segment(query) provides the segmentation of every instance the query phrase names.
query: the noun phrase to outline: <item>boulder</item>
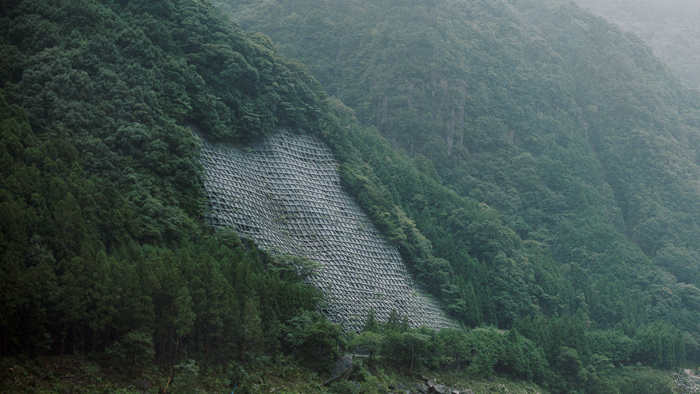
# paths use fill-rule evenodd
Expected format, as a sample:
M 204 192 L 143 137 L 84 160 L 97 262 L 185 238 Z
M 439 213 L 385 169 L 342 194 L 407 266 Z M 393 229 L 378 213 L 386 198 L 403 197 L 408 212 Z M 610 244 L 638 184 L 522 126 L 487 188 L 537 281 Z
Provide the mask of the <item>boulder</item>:
M 418 393 L 423 394 L 427 394 L 428 392 L 429 387 L 425 384 L 421 383 L 416 383 L 414 388 Z
M 343 374 L 349 370 L 353 369 L 353 358 L 349 354 L 344 356 L 340 357 L 335 361 L 332 369 L 332 373 L 334 376 Z
M 338 358 L 334 363 L 331 371 L 332 377 L 323 383 L 326 386 L 334 382 L 347 379 L 351 376 L 354 367 L 353 362 L 352 356 L 348 355 Z

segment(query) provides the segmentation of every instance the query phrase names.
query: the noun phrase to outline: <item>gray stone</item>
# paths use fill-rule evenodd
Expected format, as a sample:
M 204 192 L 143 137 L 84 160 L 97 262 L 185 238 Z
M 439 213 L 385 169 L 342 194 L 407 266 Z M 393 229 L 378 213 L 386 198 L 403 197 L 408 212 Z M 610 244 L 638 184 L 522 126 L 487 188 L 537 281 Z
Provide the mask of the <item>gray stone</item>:
M 348 355 L 344 355 L 346 356 L 339 357 L 334 363 L 332 370 L 332 375 L 339 375 L 343 374 L 349 370 L 353 368 L 353 361 L 352 356 Z
M 432 394 L 445 394 L 448 392 L 447 391 L 444 385 L 434 385 L 430 387 L 429 393 Z
M 352 356 L 348 355 L 340 357 L 334 362 L 331 372 L 333 377 L 324 382 L 324 385 L 328 385 L 333 382 L 348 379 L 352 373 L 354 368 Z

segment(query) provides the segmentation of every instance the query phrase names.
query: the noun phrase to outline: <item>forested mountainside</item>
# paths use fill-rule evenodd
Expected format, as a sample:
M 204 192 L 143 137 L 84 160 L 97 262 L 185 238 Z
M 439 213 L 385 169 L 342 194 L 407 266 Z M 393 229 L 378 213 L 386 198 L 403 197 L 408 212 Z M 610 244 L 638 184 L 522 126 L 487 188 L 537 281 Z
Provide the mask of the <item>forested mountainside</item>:
M 639 35 L 653 48 L 655 55 L 666 61 L 681 80 L 689 84 L 691 88 L 700 89 L 700 26 L 696 23 L 700 16 L 700 3 L 690 0 L 642 1 L 617 0 L 613 1 L 587 0 L 577 0 L 576 3 L 620 26 L 623 30 L 630 31 Z
M 170 367 L 193 358 L 203 367 L 246 361 L 256 354 L 304 348 L 304 339 L 292 344 L 283 341 L 285 324 L 295 320 L 300 331 L 320 328 L 328 342 L 316 361 L 327 363 L 341 332 L 315 311 L 320 298 L 316 290 L 304 283 L 283 259 L 258 252 L 251 242 L 242 243 L 235 234 L 226 231 L 214 234 L 201 224 L 203 195 L 199 181 L 198 140 L 185 125 L 192 121 L 202 125 L 214 137 L 245 140 L 285 124 L 313 121 L 318 86 L 297 64 L 278 57 L 265 37 L 247 35 L 220 16 L 210 5 L 189 1 L 157 3 L 19 1 L 3 3 L 0 33 L 0 133 L 0 354 L 5 355 L 53 356 L 76 355 L 95 354 L 129 375 L 153 363 Z M 12 364 L 2 368 L 1 391 L 18 392 Z
M 496 288 L 492 270 L 498 258 L 508 256 L 506 243 L 499 243 L 492 256 L 470 250 L 470 244 L 489 245 L 478 237 L 495 233 L 445 211 L 428 196 L 401 192 L 401 182 L 389 182 L 393 197 L 433 245 L 436 256 L 445 259 L 468 285 L 482 302 L 474 320 L 510 326 L 506 313 L 563 316 L 579 312 L 598 328 L 632 336 L 647 324 L 672 325 L 686 333 L 686 339 L 697 336 L 698 240 L 698 175 L 698 92 L 686 88 L 642 41 L 571 3 L 552 1 L 440 2 L 344 1 L 277 1 L 219 2 L 244 29 L 267 33 L 285 55 L 302 60 L 330 93 L 352 108 L 363 125 L 376 127 L 392 146 L 449 188 L 497 210 L 498 216 L 516 233 L 523 249 L 544 251 L 540 257 L 517 261 L 507 272 L 533 268 L 550 258 L 558 269 L 519 276 L 530 299 L 519 306 L 489 292 Z M 560 273 L 571 286 L 570 292 L 547 286 L 561 281 L 540 273 Z M 369 162 L 381 163 L 386 154 L 378 148 L 365 156 Z M 397 176 L 385 164 L 376 171 L 387 180 Z M 490 316 L 488 302 L 499 303 Z M 693 345 L 687 347 L 689 357 L 696 352 Z M 465 251 L 469 258 L 460 258 L 456 251 Z
M 233 2 L 227 7 L 244 28 L 262 31 L 276 41 L 284 54 L 302 60 L 331 93 L 353 108 L 362 123 L 376 127 L 396 148 L 432 168 L 435 176 L 457 193 L 493 207 L 527 247 L 551 251 L 551 257 L 566 266 L 560 270 L 575 283 L 578 301 L 568 301 L 571 314 L 580 308 L 602 328 L 658 320 L 673 323 L 694 332 L 695 310 L 687 302 L 687 289 L 695 289 L 700 246 L 699 215 L 698 119 L 700 101 L 697 92 L 685 88 L 640 40 L 572 4 L 554 1 L 442 2 L 308 1 Z M 453 238 L 456 228 L 471 226 L 470 221 L 444 215 L 419 196 L 397 193 L 396 198 L 436 247 L 437 254 L 458 266 L 462 260 L 452 254 L 461 242 L 474 242 L 484 231 Z M 677 297 L 673 310 L 665 308 L 667 296 Z M 559 313 L 558 299 L 550 299 L 550 312 Z M 525 306 L 547 311 L 542 301 Z M 487 256 L 469 251 L 470 256 L 482 261 Z M 638 312 L 631 314 L 620 309 L 621 304 Z M 507 326 L 510 322 L 502 317 L 497 323 Z
M 246 33 L 204 1 L 24 0 L 0 5 L 0 218 L 0 352 L 5 355 L 47 356 L 86 355 L 133 376 L 151 364 L 175 373 L 174 387 L 186 391 L 196 368 L 230 375 L 211 391 L 248 381 L 245 390 L 263 390 L 261 371 L 286 363 L 290 354 L 302 367 L 323 371 L 348 342 L 381 353 L 386 366 L 458 372 L 471 377 L 503 376 L 540 383 L 552 392 L 668 392 L 671 388 L 641 366 L 669 369 L 700 360 L 697 209 L 699 98 L 680 84 L 642 43 L 573 5 L 554 2 L 424 2 L 314 1 L 229 3 L 226 9 L 247 28 L 269 33 L 284 53 L 306 62 L 309 68 L 278 53 L 273 41 L 260 33 Z M 378 323 L 371 318 L 355 340 L 314 310 L 323 301 L 291 265 L 314 266 L 291 256 L 272 256 L 228 231 L 215 233 L 204 225 L 198 142 L 189 127 L 194 125 L 213 141 L 246 145 L 280 128 L 315 134 L 334 150 L 342 180 L 387 240 L 398 249 L 410 272 L 465 329 L 436 331 L 402 325 L 400 315 Z M 364 392 L 388 391 L 389 384 L 364 370 L 355 374 Z M 3 390 L 14 390 L 16 368 L 1 368 Z M 340 392 L 358 391 L 354 384 L 331 387 Z
M 436 199 L 463 216 L 506 235 L 513 250 L 524 253 L 515 236 L 492 211 L 442 188 L 433 178 L 431 168 L 394 153 L 376 131 L 359 128 L 348 108 L 328 97 L 300 63 L 281 57 L 266 36 L 244 33 L 207 3 L 186 0 L 162 3 L 95 1 L 58 2 L 30 0 L 2 4 L 0 31 L 1 117 L 0 230 L 0 351 L 4 355 L 55 357 L 58 376 L 44 370 L 28 374 L 11 359 L 2 363 L 2 390 L 17 391 L 75 384 L 60 377 L 64 356 L 89 357 L 107 369 L 133 376 L 154 365 L 175 376 L 172 389 L 187 390 L 197 369 L 229 376 L 213 386 L 231 388 L 240 382 L 246 391 L 257 385 L 267 367 L 287 370 L 290 354 L 301 367 L 324 371 L 345 342 L 340 329 L 314 310 L 323 302 L 316 291 L 304 283 L 288 261 L 298 267 L 313 266 L 291 256 L 270 256 L 229 232 L 214 233 L 203 225 L 198 141 L 187 126 L 195 125 L 213 141 L 246 144 L 281 127 L 316 134 L 334 149 L 345 185 L 353 192 L 386 238 L 400 250 L 410 268 L 419 273 L 419 281 L 436 292 L 448 290 L 455 314 L 481 313 L 481 306 L 468 301 L 474 290 L 456 287 L 449 263 L 433 255 L 430 243 L 393 201 L 392 191 L 361 154 L 383 149 L 405 188 Z M 391 364 L 413 366 L 447 363 L 454 368 L 475 365 L 474 376 L 502 373 L 545 382 L 547 365 L 539 346 L 515 332 L 507 339 L 493 328 L 471 332 L 410 329 L 396 316 L 383 330 L 389 338 L 386 358 Z M 504 283 L 496 292 L 514 299 L 524 289 Z M 500 275 L 520 280 L 521 273 L 504 272 Z M 376 392 L 376 380 L 361 378 Z M 307 390 L 319 392 L 321 387 L 307 384 Z M 379 331 L 379 324 L 367 324 L 368 329 Z M 458 357 L 446 356 L 460 347 Z M 486 349 L 499 349 L 493 356 Z

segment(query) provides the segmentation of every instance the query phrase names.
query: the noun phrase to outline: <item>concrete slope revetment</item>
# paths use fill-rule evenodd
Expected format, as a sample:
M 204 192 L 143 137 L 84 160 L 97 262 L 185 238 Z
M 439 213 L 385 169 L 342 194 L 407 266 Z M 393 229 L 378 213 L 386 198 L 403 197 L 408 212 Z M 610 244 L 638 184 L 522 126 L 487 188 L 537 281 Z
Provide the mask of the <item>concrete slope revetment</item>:
M 405 315 L 413 327 L 426 326 L 436 329 L 456 326 L 445 315 L 434 301 L 412 281 L 396 248 L 388 244 L 356 202 L 342 187 L 335 160 L 331 151 L 324 143 L 312 136 L 282 130 L 265 138 L 251 148 L 244 149 L 203 141 L 201 162 L 205 170 L 204 185 L 208 201 L 205 217 L 209 224 L 217 228 L 232 227 L 241 237 L 253 239 L 259 247 L 273 254 L 283 254 L 303 257 L 323 265 L 309 279 L 323 294 L 327 303 L 324 311 L 332 322 L 338 323 L 351 330 L 360 331 L 370 308 L 374 308 L 378 321 L 386 321 L 392 309 L 396 309 L 402 319 Z

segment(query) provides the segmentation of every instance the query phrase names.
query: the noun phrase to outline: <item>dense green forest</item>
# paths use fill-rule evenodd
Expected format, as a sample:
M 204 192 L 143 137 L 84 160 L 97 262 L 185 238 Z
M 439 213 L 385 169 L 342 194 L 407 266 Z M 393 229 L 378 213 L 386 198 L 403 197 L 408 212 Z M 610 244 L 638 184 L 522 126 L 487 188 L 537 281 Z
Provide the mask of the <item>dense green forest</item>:
M 513 230 L 501 235 L 501 244 L 487 250 L 486 243 L 473 240 L 488 233 L 440 208 L 446 199 L 402 192 L 401 183 L 384 163 L 375 170 L 395 190 L 392 196 L 434 245 L 435 253 L 456 267 L 470 259 L 487 262 L 512 250 L 529 250 L 540 255 L 529 260 L 530 265 L 551 259 L 562 264 L 557 270 L 575 284 L 576 293 L 568 300 L 540 279 L 536 281 L 550 307 L 542 300 L 525 305 L 546 313 L 584 311 L 603 329 L 656 320 L 670 321 L 694 332 L 694 308 L 680 298 L 674 311 L 664 308 L 665 288 L 694 289 L 697 283 L 698 219 L 698 93 L 684 88 L 641 41 L 570 3 L 521 1 L 488 3 L 451 1 L 438 4 L 430 2 L 405 3 L 352 1 L 343 3 L 310 1 L 296 2 L 275 1 L 230 4 L 226 7 L 245 29 L 261 30 L 273 38 L 285 54 L 302 60 L 331 93 L 353 108 L 361 123 L 374 126 L 391 142 L 433 181 L 447 186 L 458 194 L 496 209 L 495 215 Z M 364 157 L 370 162 L 386 158 L 378 143 L 370 143 Z M 497 316 L 485 320 L 506 327 L 513 322 Z M 670 294 L 687 299 L 689 292 L 674 290 Z M 454 257 L 455 250 L 464 250 L 470 258 Z M 618 303 L 639 313 L 618 311 Z
M 700 359 L 700 264 L 699 193 L 700 97 L 673 77 L 642 42 L 572 4 L 555 2 L 311 1 L 232 2 L 220 5 L 247 29 L 271 35 L 244 32 L 206 1 L 180 0 L 158 2 L 78 0 L 73 1 L 29 0 L 1 3 L 0 26 L 0 353 L 6 356 L 90 356 L 132 375 L 153 364 L 169 372 L 208 368 L 230 374 L 227 385 L 285 355 L 307 368 L 322 372 L 345 346 L 374 350 L 395 368 L 458 371 L 473 377 L 503 376 L 537 383 L 555 393 L 640 393 L 640 386 L 662 393 L 643 366 L 669 370 Z M 438 332 L 408 327 L 396 315 L 387 322 L 367 322 L 365 331 L 354 337 L 315 311 L 322 298 L 293 267 L 294 257 L 270 255 L 229 231 L 215 233 L 203 223 L 198 140 L 188 129 L 194 123 L 212 140 L 247 145 L 281 126 L 312 133 L 324 140 L 335 152 L 343 181 L 387 239 L 397 247 L 417 282 L 437 297 L 464 329 Z M 378 392 L 376 385 L 363 384 L 361 388 L 337 386 L 333 390 Z
M 612 1 L 590 0 L 577 0 L 576 3 L 584 7 L 629 31 L 639 35 L 653 48 L 655 55 L 667 62 L 676 75 L 694 89 L 700 89 L 700 28 L 696 22 L 700 17 L 700 7 L 697 2 L 690 0 L 646 1 L 634 1 L 620 0 Z
M 390 190 L 391 196 L 433 246 L 434 256 L 448 262 L 444 270 L 452 283 L 435 290 L 454 314 L 463 300 L 472 308 L 460 316 L 469 325 L 485 322 L 508 328 L 526 316 L 570 317 L 580 313 L 596 328 L 633 337 L 660 323 L 682 333 L 688 358 L 697 359 L 698 287 L 699 218 L 698 93 L 685 87 L 642 41 L 571 3 L 554 1 L 439 2 L 279 1 L 218 2 L 245 29 L 267 33 L 285 55 L 301 60 L 330 93 L 352 108 L 361 124 L 377 128 L 388 143 L 369 142 L 361 152 Z M 411 161 L 422 173 L 422 183 L 440 185 L 493 209 L 493 218 L 508 226 L 504 233 L 473 220 L 469 213 L 461 217 L 448 198 L 431 194 L 440 188 L 407 188 L 400 160 Z M 464 293 L 450 302 L 450 284 Z
M 278 57 L 266 37 L 246 34 L 220 16 L 210 5 L 187 1 L 173 3 L 63 2 L 29 1 L 2 3 L 0 125 L 0 347 L 1 354 L 51 355 L 60 357 L 92 354 L 126 374 L 137 373 L 150 364 L 193 371 L 188 359 L 196 359 L 198 367 L 225 366 L 231 371 L 263 354 L 314 354 L 310 364 L 331 362 L 343 342 L 340 329 L 315 311 L 321 296 L 292 268 L 289 257 L 268 255 L 229 232 L 212 233 L 202 222 L 203 195 L 199 181 L 198 141 L 186 126 L 189 122 L 203 125 L 213 138 L 246 141 L 281 126 L 318 128 L 319 85 L 295 62 Z M 3 366 L 2 391 L 17 391 Z

